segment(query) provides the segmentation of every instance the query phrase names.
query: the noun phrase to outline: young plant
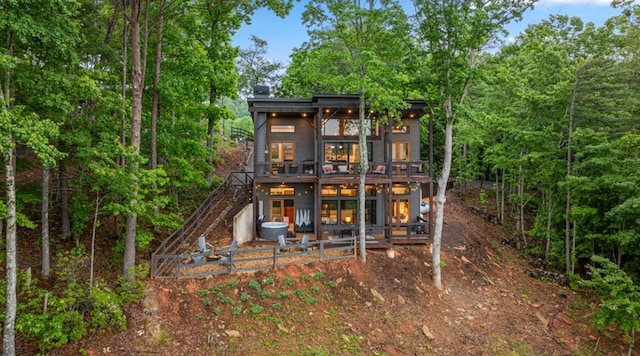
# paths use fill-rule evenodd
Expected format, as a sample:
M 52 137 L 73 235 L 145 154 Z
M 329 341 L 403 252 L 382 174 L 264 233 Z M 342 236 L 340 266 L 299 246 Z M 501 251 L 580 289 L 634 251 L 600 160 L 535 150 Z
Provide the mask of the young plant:
M 257 314 L 261 313 L 264 309 L 264 307 L 258 304 L 253 304 L 252 302 L 250 310 L 252 312 L 250 313 Z
M 202 299 L 201 297 L 201 300 L 204 306 L 206 307 L 210 306 L 211 302 L 208 298 L 203 297 Z
M 284 287 L 288 287 L 286 286 L 291 285 L 295 283 L 295 280 L 291 278 L 288 277 L 284 279 L 283 283 Z
M 274 283 L 274 281 L 272 277 L 268 277 L 263 280 L 263 285 L 273 285 Z
M 242 311 L 242 307 L 238 306 L 233 308 L 232 313 L 235 317 L 236 316 L 240 315 Z
M 254 280 L 250 280 L 252 281 L 249 281 L 248 286 L 253 289 L 257 291 L 255 292 L 260 292 L 261 288 L 260 283 Z
M 303 299 L 307 296 L 307 292 L 301 289 L 297 289 L 293 292 L 301 299 Z

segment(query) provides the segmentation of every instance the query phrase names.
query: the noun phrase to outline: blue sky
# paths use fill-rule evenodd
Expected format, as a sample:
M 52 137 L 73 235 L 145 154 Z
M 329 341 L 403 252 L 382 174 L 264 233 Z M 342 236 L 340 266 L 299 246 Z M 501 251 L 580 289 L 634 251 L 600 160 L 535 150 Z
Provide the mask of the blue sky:
M 289 56 L 294 47 L 299 47 L 307 38 L 306 28 L 301 24 L 301 14 L 307 1 L 294 2 L 294 7 L 288 16 L 282 19 L 265 10 L 258 10 L 253 17 L 251 25 L 242 27 L 234 37 L 234 44 L 243 48 L 249 47 L 249 36 L 254 35 L 267 41 L 269 49 L 267 58 L 289 64 Z M 586 22 L 591 22 L 601 26 L 605 20 L 619 13 L 620 9 L 613 9 L 610 5 L 610 0 L 541 0 L 536 4 L 534 9 L 525 13 L 521 22 L 511 24 L 507 27 L 511 37 L 515 37 L 529 24 L 534 24 L 548 18 L 550 14 L 576 16 L 581 18 Z M 401 2 L 408 2 L 408 0 L 401 0 Z

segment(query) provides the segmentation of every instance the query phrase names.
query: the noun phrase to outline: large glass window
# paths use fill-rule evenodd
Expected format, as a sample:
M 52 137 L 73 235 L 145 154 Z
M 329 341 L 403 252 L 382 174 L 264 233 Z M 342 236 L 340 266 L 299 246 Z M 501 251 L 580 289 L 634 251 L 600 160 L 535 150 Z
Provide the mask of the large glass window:
M 359 124 L 358 119 L 339 119 L 333 118 L 329 119 L 323 120 L 323 136 L 359 136 Z M 368 136 L 377 135 L 377 120 L 366 120 L 366 135 Z
M 340 218 L 341 216 L 340 222 L 343 224 L 357 224 L 357 200 L 341 200 L 340 203 Z
M 374 200 L 366 200 L 365 203 L 365 224 L 376 224 L 376 201 Z
M 295 157 L 295 147 L 293 142 L 272 142 L 270 145 L 270 155 L 271 161 L 276 162 L 283 162 L 294 161 Z
M 334 199 L 323 199 L 321 203 L 321 218 L 322 224 L 338 224 L 347 225 L 356 224 L 358 220 L 358 203 L 356 199 L 357 195 L 357 186 L 349 185 L 339 187 L 329 185 L 321 187 L 322 197 L 338 197 Z M 365 224 L 376 224 L 376 202 L 375 197 L 377 193 L 376 186 L 368 184 L 365 188 L 365 194 L 367 198 L 365 201 Z
M 338 142 L 328 142 L 324 144 L 325 162 L 342 162 L 353 163 L 360 162 L 360 149 L 358 143 Z M 371 161 L 371 156 L 373 147 L 371 142 L 367 142 L 367 151 L 368 161 Z
M 410 222 L 410 208 L 409 199 L 401 198 L 403 199 L 392 199 L 392 223 L 406 223 Z
M 338 200 L 322 200 L 321 205 L 321 220 L 322 224 L 338 224 Z
M 406 161 L 410 160 L 410 146 L 408 142 L 394 142 L 392 146 L 392 161 Z

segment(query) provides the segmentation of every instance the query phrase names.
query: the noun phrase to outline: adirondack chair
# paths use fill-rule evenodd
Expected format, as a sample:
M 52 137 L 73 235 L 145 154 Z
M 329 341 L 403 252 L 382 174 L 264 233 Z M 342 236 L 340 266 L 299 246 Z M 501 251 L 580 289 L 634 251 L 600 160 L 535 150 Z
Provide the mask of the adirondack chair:
M 310 249 L 308 248 L 309 240 L 309 236 L 308 234 L 304 234 L 300 243 L 298 244 L 297 249 L 303 251 L 309 251 Z
M 237 240 L 233 240 L 231 245 L 230 245 L 228 250 L 220 254 L 218 254 L 219 262 L 223 265 L 235 268 L 235 266 L 233 262 L 233 258 L 234 258 L 237 252 L 238 241 Z

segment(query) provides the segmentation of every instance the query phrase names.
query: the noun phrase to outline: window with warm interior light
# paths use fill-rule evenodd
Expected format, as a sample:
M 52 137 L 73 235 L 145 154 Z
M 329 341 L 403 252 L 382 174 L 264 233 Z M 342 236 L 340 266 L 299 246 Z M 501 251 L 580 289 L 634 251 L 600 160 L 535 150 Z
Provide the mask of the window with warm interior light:
M 281 186 L 283 187 L 270 187 L 269 190 L 269 194 L 272 196 L 294 196 L 295 194 L 295 189 L 292 187 Z
M 406 161 L 410 160 L 410 144 L 407 142 L 394 142 L 392 145 L 392 161 Z
M 360 162 L 360 149 L 358 143 L 340 142 L 327 142 L 324 144 L 325 162 L 338 162 L 355 163 Z M 367 142 L 367 151 L 368 161 L 371 161 L 371 156 L 373 147 L 371 142 Z
M 399 126 L 394 126 L 392 130 L 392 133 L 397 134 L 406 134 L 410 133 L 410 126 L 402 125 L 397 125 Z

